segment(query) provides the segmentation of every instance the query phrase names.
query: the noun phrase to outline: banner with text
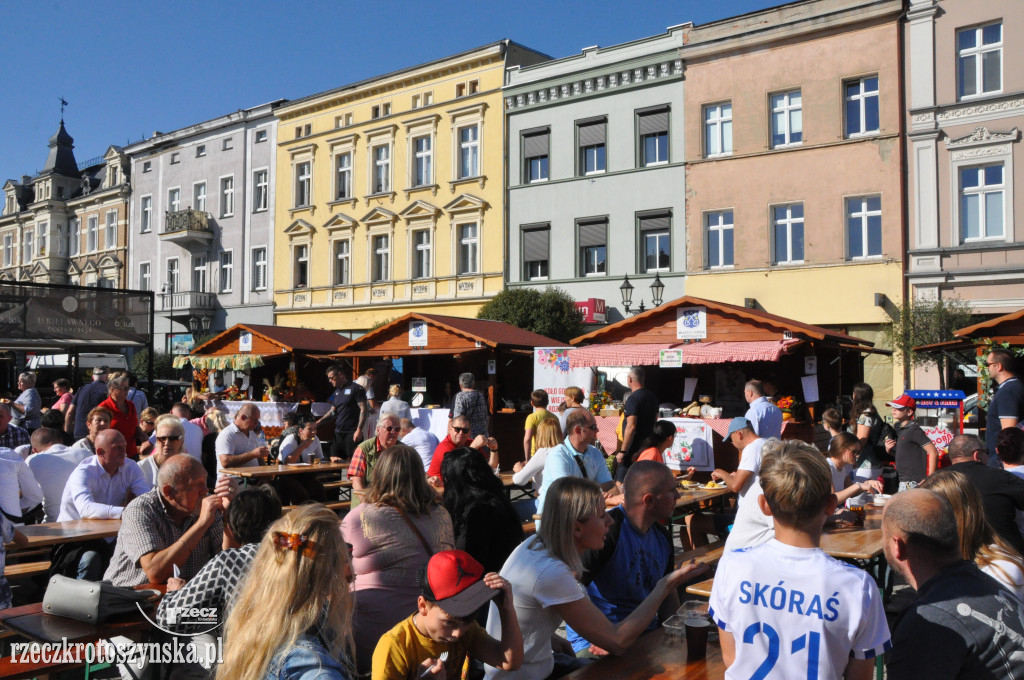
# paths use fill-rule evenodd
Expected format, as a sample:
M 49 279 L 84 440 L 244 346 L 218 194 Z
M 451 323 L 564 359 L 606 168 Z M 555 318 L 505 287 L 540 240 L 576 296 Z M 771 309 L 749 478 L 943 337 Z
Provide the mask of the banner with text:
M 543 389 L 548 393 L 549 399 L 548 410 L 557 414 L 559 404 L 563 403 L 565 387 L 575 386 L 583 390 L 585 402 L 594 388 L 595 377 L 592 369 L 587 367 L 571 369 L 569 365 L 568 353 L 571 348 L 563 347 L 534 349 L 534 389 Z

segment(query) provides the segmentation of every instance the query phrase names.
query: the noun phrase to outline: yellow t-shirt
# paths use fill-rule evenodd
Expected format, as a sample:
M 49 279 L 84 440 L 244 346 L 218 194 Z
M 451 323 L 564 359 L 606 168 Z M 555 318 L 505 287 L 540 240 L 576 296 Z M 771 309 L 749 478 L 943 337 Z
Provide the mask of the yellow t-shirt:
M 478 623 L 472 622 L 457 643 L 435 641 L 421 634 L 413 623 L 413 615 L 398 623 L 380 639 L 375 649 L 372 660 L 372 680 L 415 680 L 421 672 L 420 666 L 425 659 L 430 658 L 437 659 L 442 651 L 448 651 L 448 657 L 444 664 L 447 677 L 453 679 L 461 678 L 463 665 L 467 655 L 467 650 L 477 645 L 481 637 L 488 635 Z
M 531 456 L 536 452 L 537 444 L 537 428 L 542 421 L 548 418 L 557 418 L 554 414 L 545 409 L 535 407 L 533 412 L 528 415 L 525 422 L 524 430 L 533 430 L 534 434 L 531 441 Z

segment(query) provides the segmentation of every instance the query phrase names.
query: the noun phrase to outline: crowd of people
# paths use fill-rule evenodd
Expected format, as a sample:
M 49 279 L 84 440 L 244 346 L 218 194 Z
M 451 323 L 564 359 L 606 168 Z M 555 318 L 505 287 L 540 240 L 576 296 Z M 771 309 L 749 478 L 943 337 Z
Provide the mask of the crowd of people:
M 173 670 L 179 677 L 258 678 L 501 678 L 537 680 L 560 677 L 603 656 L 627 654 L 634 641 L 676 612 L 684 584 L 706 578 L 707 567 L 678 559 L 669 524 L 676 512 L 679 476 L 665 464 L 676 426 L 658 418 L 659 404 L 640 367 L 630 369 L 620 437 L 613 451 L 598 446 L 598 425 L 579 388 L 568 388 L 562 412 L 551 413 L 545 391 L 533 392 L 512 482 L 534 489 L 537 499 L 514 505 L 502 487 L 486 402 L 469 373 L 459 375 L 443 440 L 415 424 L 398 388 L 377 402 L 344 366 L 334 365 L 326 372 L 334 389 L 323 417 L 290 417 L 279 439 L 262 438 L 259 407 L 241 404 L 229 422 L 215 407 L 197 415 L 186 402 L 160 415 L 126 376 L 96 368 L 91 382 L 73 394 L 61 383 L 51 407 L 41 407 L 32 374 L 20 376 L 18 402 L 0 404 L 0 533 L 6 543 L 23 541 L 16 524 L 89 518 L 120 518 L 118 537 L 59 545 L 51 558 L 53 572 L 127 587 L 167 584 L 156 621 L 200 650 L 210 635 L 222 635 L 224 655 Z M 991 446 L 972 435 L 958 435 L 949 443 L 946 468 L 916 422 L 914 400 L 906 394 L 891 402 L 894 428 L 878 415 L 869 385 L 855 386 L 851 412 L 825 411 L 821 422 L 831 435 L 824 452 L 802 441 L 782 440 L 783 416 L 757 379 L 744 385 L 748 412 L 731 420 L 725 437 L 740 453 L 738 469 L 709 472 L 737 495 L 736 508 L 688 515 L 678 537 L 686 549 L 725 539 L 710 598 L 710 616 L 718 627 L 727 677 L 870 677 L 876 656 L 887 654 L 890 677 L 1024 678 L 1024 429 L 1024 391 L 1014 385 L 1011 361 L 996 350 L 989 355 L 990 372 L 999 386 L 989 410 Z M 895 467 L 900 491 L 887 502 L 882 521 L 882 546 L 888 563 L 917 593 L 890 630 L 880 591 L 868 572 L 824 554 L 819 545 L 826 525 L 849 518 L 842 506 L 866 493 L 881 493 L 885 470 Z M 345 462 L 353 490 L 351 508 L 341 517 L 321 504 L 327 493 L 314 474 L 239 490 L 228 470 L 272 460 L 284 463 Z M 183 609 L 215 610 L 222 626 L 212 632 L 173 615 Z M 334 436 L 326 453 L 315 431 L 321 422 L 333 423 Z M 0 607 L 11 606 L 11 589 L 0 580 Z

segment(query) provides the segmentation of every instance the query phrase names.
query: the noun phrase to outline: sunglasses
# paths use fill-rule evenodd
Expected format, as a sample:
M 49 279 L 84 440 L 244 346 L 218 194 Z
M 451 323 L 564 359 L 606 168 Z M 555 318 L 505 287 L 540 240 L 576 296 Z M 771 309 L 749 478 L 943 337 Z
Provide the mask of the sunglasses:
M 581 426 L 582 429 L 588 429 L 594 431 L 599 431 L 599 427 L 595 424 L 591 424 L 593 425 L 589 425 Z
M 166 436 L 157 436 L 156 440 L 161 443 L 165 443 L 169 441 L 178 441 L 182 439 L 182 435 L 168 435 Z
M 470 433 L 471 429 L 472 428 L 464 427 L 460 427 L 452 426 L 453 431 L 457 433 L 466 434 Z
M 141 423 L 144 424 L 149 425 L 153 425 L 155 421 L 151 420 L 142 420 Z
M 382 426 L 377 429 L 385 430 L 390 433 L 398 432 L 400 431 L 400 427 L 387 426 Z

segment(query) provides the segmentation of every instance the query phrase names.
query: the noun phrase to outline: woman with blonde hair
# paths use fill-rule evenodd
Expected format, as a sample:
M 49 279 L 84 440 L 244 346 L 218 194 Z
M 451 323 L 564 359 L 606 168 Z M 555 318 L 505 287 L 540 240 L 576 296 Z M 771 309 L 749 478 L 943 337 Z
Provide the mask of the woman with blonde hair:
M 452 522 L 438 495 L 426 480 L 421 459 L 413 448 L 398 444 L 386 449 L 377 460 L 370 483 L 362 502 L 345 516 L 340 529 L 345 541 L 352 545 L 352 560 L 354 575 L 355 617 L 360 623 L 354 634 L 356 667 L 361 674 L 369 671 L 373 653 L 379 638 L 415 610 L 420 590 L 416 575 L 434 553 L 455 548 Z
M 303 679 L 347 680 L 351 675 L 352 599 L 349 586 L 351 567 L 346 546 L 337 527 L 337 516 L 322 505 L 312 504 L 295 509 L 273 524 L 263 538 L 251 567 L 231 608 L 225 630 L 226 641 L 224 661 L 218 668 L 216 680 Z
M 486 668 L 486 678 L 513 678 L 531 680 L 560 677 L 583 664 L 573 656 L 571 645 L 562 653 L 555 654 L 552 649 L 552 636 L 563 621 L 594 645 L 614 654 L 622 654 L 650 625 L 663 601 L 685 580 L 707 569 L 702 565 L 687 565 L 660 578 L 646 598 L 627 616 L 614 624 L 591 602 L 580 582 L 583 575 L 582 555 L 585 551 L 602 549 L 612 520 L 605 510 L 605 500 L 600 488 L 595 482 L 577 477 L 563 477 L 552 483 L 545 496 L 542 522 L 537 534 L 527 539 L 512 552 L 500 573 L 512 586 L 516 613 L 524 641 L 524 660 L 519 672 L 507 672 L 491 667 Z M 492 606 L 486 629 L 491 636 L 500 638 L 500 620 L 496 609 Z
M 532 481 L 534 490 L 540 490 L 542 483 L 544 466 L 548 452 L 551 448 L 560 445 L 564 438 L 563 431 L 558 419 L 552 418 L 546 418 L 541 420 L 537 427 L 536 442 L 537 448 L 530 460 L 525 463 L 518 461 L 513 465 L 513 482 L 518 485 L 525 485 Z
M 919 486 L 933 491 L 944 497 L 951 505 L 959 527 L 962 557 L 966 560 L 973 561 L 981 570 L 996 580 L 1024 602 L 1024 559 L 1018 552 L 996 533 L 985 518 L 981 495 L 976 486 L 964 475 L 956 470 L 947 468 L 929 475 Z
M 409 404 L 400 398 L 402 393 L 401 385 L 397 384 L 392 384 L 389 389 L 389 399 L 384 402 L 380 408 L 380 414 L 383 415 L 389 413 L 396 415 L 400 419 L 411 419 L 411 412 Z

